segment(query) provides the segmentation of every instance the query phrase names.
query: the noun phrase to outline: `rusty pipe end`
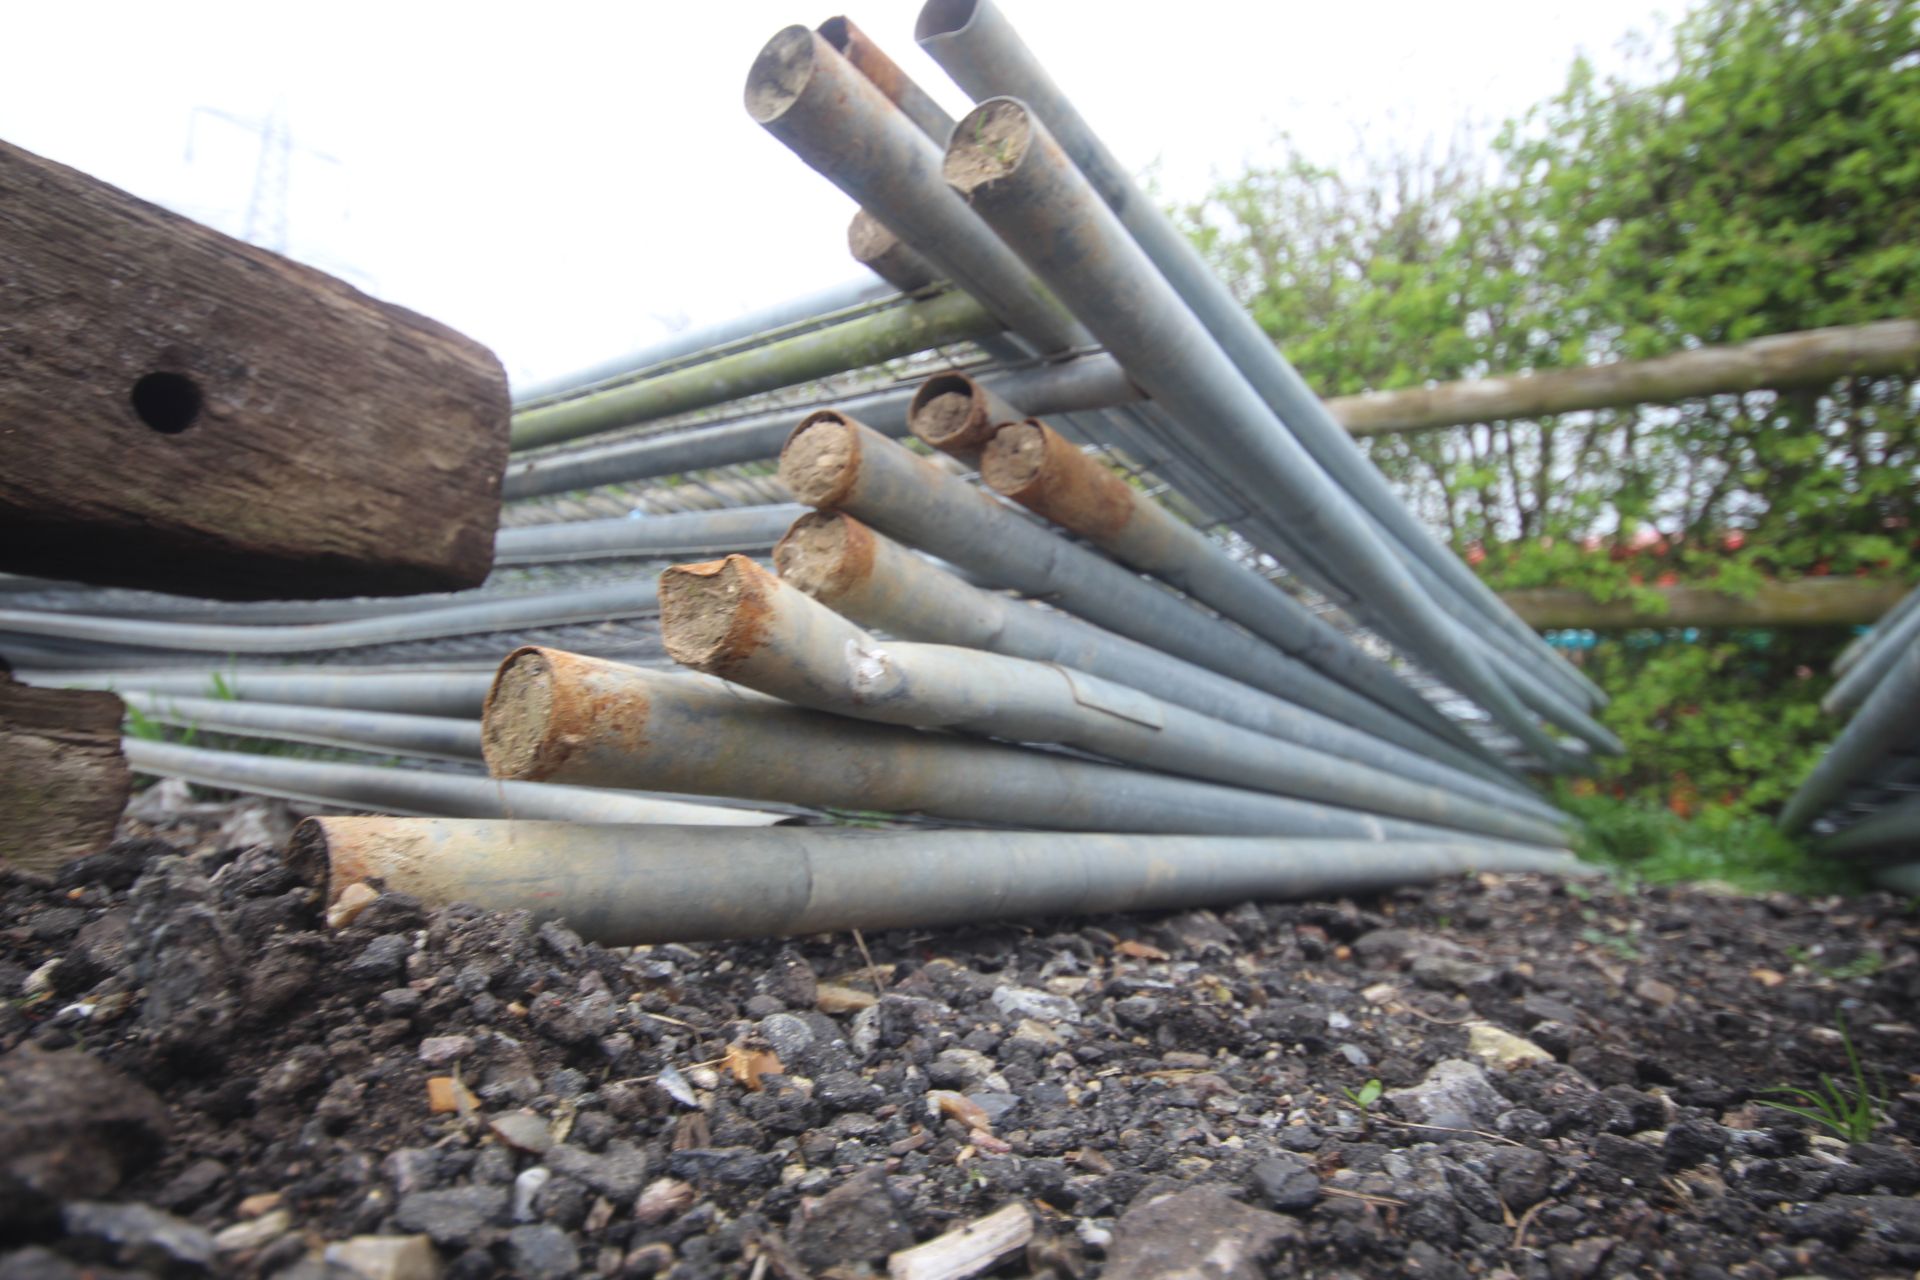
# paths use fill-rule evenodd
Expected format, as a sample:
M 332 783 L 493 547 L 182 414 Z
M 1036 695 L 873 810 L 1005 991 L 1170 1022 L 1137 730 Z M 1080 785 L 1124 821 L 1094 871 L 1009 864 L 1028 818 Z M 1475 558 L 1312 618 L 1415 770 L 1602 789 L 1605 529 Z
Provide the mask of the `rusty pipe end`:
M 584 727 L 593 723 L 594 711 L 579 679 L 591 668 L 604 665 L 564 651 L 528 646 L 513 651 L 502 663 L 487 694 L 482 715 L 482 754 L 492 776 L 503 779 L 536 780 L 550 777 L 566 764 L 573 751 L 587 739 Z
M 792 583 L 807 595 L 830 606 L 865 587 L 872 574 L 877 550 L 876 534 L 858 520 L 840 513 L 814 512 L 797 519 L 772 551 L 781 579 Z
M 803 95 L 814 74 L 820 53 L 832 49 L 809 28 L 796 24 L 782 29 L 771 38 L 756 57 L 749 71 L 744 92 L 744 101 L 749 114 L 758 123 L 768 126 L 785 114 Z
M 303 881 L 323 891 L 322 902 L 330 905 L 349 880 L 335 877 L 325 827 L 313 817 L 307 817 L 297 825 L 289 841 L 286 858 L 290 870 Z
M 988 486 L 1054 523 L 1096 542 L 1108 541 L 1128 523 L 1137 501 L 1133 489 L 1123 480 L 1045 424 L 1030 420 L 1002 425 L 987 444 L 981 456 L 980 474 Z
M 963 194 L 969 194 L 1015 173 L 1032 146 L 1037 126 L 1025 104 L 1014 98 L 998 97 L 981 102 L 954 127 L 943 163 L 943 175 L 949 184 Z
M 719 560 L 668 567 L 659 578 L 660 631 L 667 654 L 684 666 L 722 676 L 754 655 L 764 641 L 778 580 L 747 556 L 733 554 Z
M 954 372 L 932 376 L 920 386 L 909 406 L 908 424 L 912 434 L 930 446 L 969 462 L 977 460 L 995 429 L 985 392 L 969 377 Z
M 857 422 L 833 410 L 818 410 L 804 418 L 787 439 L 780 456 L 779 478 L 801 503 L 830 509 L 843 503 L 853 490 L 860 470 L 861 450 Z

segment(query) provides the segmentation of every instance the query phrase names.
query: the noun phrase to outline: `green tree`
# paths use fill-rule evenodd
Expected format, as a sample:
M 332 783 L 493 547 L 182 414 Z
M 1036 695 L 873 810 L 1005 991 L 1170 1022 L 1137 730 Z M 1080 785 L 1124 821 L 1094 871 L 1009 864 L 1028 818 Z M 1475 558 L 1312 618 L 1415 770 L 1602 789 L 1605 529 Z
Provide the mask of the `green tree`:
M 1711 0 L 1681 23 L 1668 59 L 1627 79 L 1603 80 L 1576 61 L 1564 93 L 1499 132 L 1489 154 L 1375 160 L 1355 179 L 1292 154 L 1222 184 L 1184 215 L 1191 233 L 1258 319 L 1322 395 L 1651 356 L 1770 333 L 1920 315 L 1920 0 Z M 1911 570 L 1920 511 L 1920 418 L 1914 384 L 1900 378 L 1854 378 L 1808 394 L 1765 393 L 1372 439 L 1368 450 L 1412 505 L 1496 586 L 1572 585 L 1611 598 L 1661 574 L 1740 591 L 1764 575 Z M 1632 752 L 1609 776 L 1626 789 L 1733 799 L 1736 807 L 1776 803 L 1832 728 L 1811 709 L 1840 635 L 1805 634 L 1763 645 L 1741 635 L 1696 637 L 1698 644 L 1604 645 L 1594 664 L 1617 699 L 1607 718 Z M 1621 547 L 1656 535 L 1660 556 L 1596 554 L 1598 537 Z

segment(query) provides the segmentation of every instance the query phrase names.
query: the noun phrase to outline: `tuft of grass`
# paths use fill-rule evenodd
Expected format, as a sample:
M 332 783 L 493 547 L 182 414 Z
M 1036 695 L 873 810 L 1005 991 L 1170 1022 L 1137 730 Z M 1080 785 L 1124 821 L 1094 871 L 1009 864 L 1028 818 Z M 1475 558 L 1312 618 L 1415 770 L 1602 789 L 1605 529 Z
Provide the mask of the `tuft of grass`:
M 1357 1090 L 1342 1086 L 1342 1092 L 1352 1104 L 1361 1112 L 1368 1112 L 1374 1103 L 1378 1101 L 1384 1091 L 1383 1082 L 1377 1078 L 1370 1078 Z
M 1634 880 L 1660 884 L 1694 881 L 1720 881 L 1746 892 L 1782 891 L 1809 895 L 1862 892 L 1868 887 L 1860 871 L 1837 861 L 1811 858 L 1800 844 L 1781 833 L 1768 818 L 1754 814 L 1735 815 L 1711 809 L 1690 820 L 1650 803 L 1597 795 L 1578 795 L 1565 788 L 1556 800 L 1582 824 L 1576 847 L 1581 856 Z
M 1870 1086 L 1862 1063 L 1842 1015 L 1837 1023 L 1849 1064 L 1850 1082 L 1844 1089 L 1829 1073 L 1821 1073 L 1819 1090 L 1784 1085 L 1764 1092 L 1774 1097 L 1767 1099 L 1766 1105 L 1796 1115 L 1825 1127 L 1850 1144 L 1867 1142 L 1885 1118 L 1884 1083 L 1878 1093 Z M 1773 1098 L 1798 1099 L 1796 1103 L 1778 1101 Z

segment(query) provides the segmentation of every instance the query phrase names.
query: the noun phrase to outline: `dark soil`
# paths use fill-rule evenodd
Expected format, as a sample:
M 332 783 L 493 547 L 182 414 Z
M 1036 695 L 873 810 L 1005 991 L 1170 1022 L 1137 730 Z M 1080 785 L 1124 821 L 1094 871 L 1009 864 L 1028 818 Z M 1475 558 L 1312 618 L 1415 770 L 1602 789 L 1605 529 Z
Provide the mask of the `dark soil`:
M 114 1276 L 849 1276 L 886 1271 L 888 1255 L 1016 1203 L 1036 1227 L 994 1274 L 1073 1276 L 1911 1276 L 1920 1265 L 1920 1093 L 1916 1093 L 1920 926 L 1890 897 L 1812 901 L 1488 877 L 1361 901 L 1258 904 L 1168 916 L 1035 921 L 864 938 L 848 936 L 613 952 L 531 919 L 382 897 L 337 930 L 252 819 L 198 812 L 69 867 L 56 883 L 0 880 L 0 1277 Z M 1869 1142 L 1853 1142 L 1766 1103 L 1768 1089 L 1850 1080 L 1848 1039 L 1886 1102 Z M 1523 1065 L 1490 1062 L 1487 1026 L 1526 1040 Z M 454 1108 L 429 1109 L 432 1077 Z

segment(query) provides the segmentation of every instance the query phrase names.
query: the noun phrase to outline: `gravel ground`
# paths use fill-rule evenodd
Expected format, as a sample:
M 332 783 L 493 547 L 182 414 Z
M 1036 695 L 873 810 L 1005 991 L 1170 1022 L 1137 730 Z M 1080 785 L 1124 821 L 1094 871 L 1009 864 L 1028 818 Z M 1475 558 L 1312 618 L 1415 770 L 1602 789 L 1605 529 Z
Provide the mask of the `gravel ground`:
M 1256 904 L 1170 915 L 1024 921 L 979 928 L 612 952 L 525 917 L 381 897 L 337 929 L 282 860 L 284 817 L 259 802 L 181 808 L 150 799 L 127 839 L 49 883 L 0 878 L 0 1276 L 558 1277 L 571 1276 L 1056 1276 L 1912 1276 L 1920 1265 L 1920 1036 L 1920 929 L 1910 907 L 1886 896 L 1812 901 L 1491 876 L 1367 900 Z M 1850 1044 L 1883 1103 L 1866 1142 L 1768 1105 L 1777 1086 L 1817 1087 L 1824 1072 L 1853 1095 Z

